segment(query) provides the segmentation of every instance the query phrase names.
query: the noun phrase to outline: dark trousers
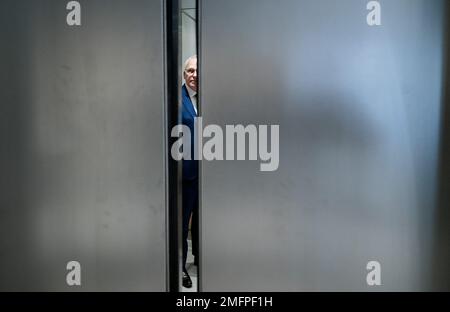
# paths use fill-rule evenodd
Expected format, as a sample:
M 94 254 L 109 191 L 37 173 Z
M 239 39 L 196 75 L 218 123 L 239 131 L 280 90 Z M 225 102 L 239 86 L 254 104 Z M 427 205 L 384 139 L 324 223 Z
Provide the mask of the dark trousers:
M 197 204 L 196 209 L 193 210 L 192 219 L 191 229 L 192 245 L 192 251 L 195 261 L 198 265 L 199 255 L 198 249 L 199 241 L 199 211 L 198 206 Z
M 185 270 L 188 248 L 188 242 L 187 242 L 189 230 L 189 221 L 193 213 L 195 215 L 192 222 L 192 230 L 193 254 L 198 256 L 198 223 L 195 216 L 199 217 L 198 216 L 199 197 L 198 194 L 199 187 L 198 179 L 192 180 L 183 180 L 182 193 L 182 199 L 183 221 L 183 270 Z

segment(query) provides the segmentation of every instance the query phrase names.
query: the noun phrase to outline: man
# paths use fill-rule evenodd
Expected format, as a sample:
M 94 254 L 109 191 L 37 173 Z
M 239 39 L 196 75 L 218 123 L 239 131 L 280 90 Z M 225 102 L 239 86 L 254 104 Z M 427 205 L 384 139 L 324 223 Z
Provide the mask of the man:
M 182 86 L 182 124 L 189 127 L 191 134 L 191 160 L 183 160 L 183 185 L 182 189 L 183 231 L 183 286 L 187 288 L 192 288 L 192 281 L 186 269 L 186 264 L 188 245 L 187 241 L 189 229 L 189 222 L 194 212 L 194 217 L 192 221 L 192 232 L 193 252 L 196 257 L 194 264 L 198 261 L 197 246 L 198 237 L 194 237 L 198 232 L 197 218 L 199 201 L 198 190 L 199 181 L 198 176 L 198 161 L 194 159 L 194 119 L 198 116 L 197 95 L 198 82 L 197 71 L 197 58 L 194 54 L 185 63 L 183 75 L 186 83 Z

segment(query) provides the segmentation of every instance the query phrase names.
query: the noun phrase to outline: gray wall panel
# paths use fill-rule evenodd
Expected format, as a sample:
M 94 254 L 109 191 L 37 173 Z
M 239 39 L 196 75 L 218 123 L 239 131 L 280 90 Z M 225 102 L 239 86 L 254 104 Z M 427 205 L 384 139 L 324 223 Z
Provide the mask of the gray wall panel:
M 202 218 L 202 283 L 204 291 L 214 291 L 395 290 L 423 290 L 435 288 L 445 276 L 432 277 L 433 247 L 436 238 L 438 149 L 442 102 L 444 30 L 444 1 L 406 0 L 382 1 L 382 26 L 370 28 L 366 22 L 366 1 L 354 0 L 336 1 L 314 0 L 212 0 L 201 2 L 201 96 L 204 124 L 280 124 L 280 166 L 276 172 L 259 172 L 259 161 L 203 161 Z M 366 264 L 372 260 L 380 261 L 382 286 L 369 288 L 366 283 Z
M 166 274 L 165 211 L 163 84 L 163 1 L 132 0 L 82 1 L 82 27 L 69 27 L 66 23 L 66 1 L 49 0 L 29 1 L 2 1 L 0 24 L 3 43 L 0 52 L 1 143 L 0 290 L 69 291 L 73 290 L 92 291 L 164 291 Z M 66 263 L 72 260 L 80 261 L 82 268 L 82 286 L 69 288 L 66 284 Z

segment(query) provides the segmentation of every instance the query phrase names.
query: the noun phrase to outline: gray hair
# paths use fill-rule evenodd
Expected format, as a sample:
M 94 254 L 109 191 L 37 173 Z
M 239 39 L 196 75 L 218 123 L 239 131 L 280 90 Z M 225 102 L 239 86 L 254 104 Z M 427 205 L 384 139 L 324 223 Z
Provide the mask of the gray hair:
M 195 59 L 195 60 L 197 59 L 197 55 L 193 55 L 191 56 L 186 60 L 184 64 L 184 68 L 183 71 L 185 71 L 190 61 Z

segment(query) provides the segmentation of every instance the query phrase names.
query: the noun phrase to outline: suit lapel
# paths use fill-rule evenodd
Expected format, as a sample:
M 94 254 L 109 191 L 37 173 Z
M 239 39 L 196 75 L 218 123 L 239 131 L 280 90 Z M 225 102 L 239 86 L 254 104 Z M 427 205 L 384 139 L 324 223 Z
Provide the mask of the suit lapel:
M 197 117 L 197 115 L 195 112 L 192 101 L 191 100 L 189 94 L 185 85 L 184 84 L 182 88 L 183 90 L 183 97 L 187 98 L 186 99 L 186 101 L 183 101 L 183 105 L 184 105 L 186 110 L 190 112 L 190 113 L 193 117 Z

